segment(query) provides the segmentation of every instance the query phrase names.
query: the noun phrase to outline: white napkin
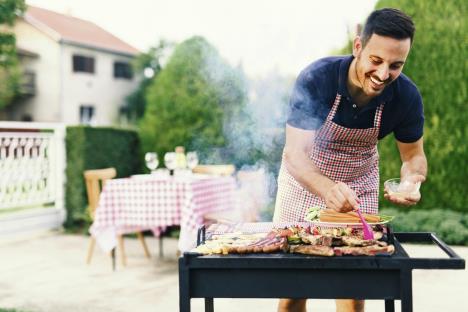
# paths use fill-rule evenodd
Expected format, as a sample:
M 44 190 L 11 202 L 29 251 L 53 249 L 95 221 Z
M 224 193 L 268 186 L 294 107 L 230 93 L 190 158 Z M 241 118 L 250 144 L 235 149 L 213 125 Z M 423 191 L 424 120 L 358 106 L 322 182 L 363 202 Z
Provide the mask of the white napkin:
M 115 228 L 111 227 L 112 228 L 107 228 L 94 235 L 97 242 L 100 248 L 105 252 L 109 252 L 117 246 L 117 240 L 116 238 L 117 234 Z

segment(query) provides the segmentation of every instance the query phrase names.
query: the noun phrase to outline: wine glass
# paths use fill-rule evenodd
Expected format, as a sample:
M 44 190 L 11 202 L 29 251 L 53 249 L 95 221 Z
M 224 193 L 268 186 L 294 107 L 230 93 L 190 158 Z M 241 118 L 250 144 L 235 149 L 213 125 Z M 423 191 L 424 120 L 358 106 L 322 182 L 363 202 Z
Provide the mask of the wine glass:
M 192 170 L 198 165 L 199 161 L 197 153 L 194 151 L 192 151 L 187 153 L 187 165 L 190 170 Z
M 166 167 L 171 171 L 172 171 L 176 168 L 177 164 L 176 159 L 176 153 L 174 152 L 167 152 L 164 157 L 164 162 Z
M 158 156 L 156 152 L 149 152 L 145 154 L 145 162 L 148 169 L 152 172 L 154 172 L 158 166 L 159 164 Z

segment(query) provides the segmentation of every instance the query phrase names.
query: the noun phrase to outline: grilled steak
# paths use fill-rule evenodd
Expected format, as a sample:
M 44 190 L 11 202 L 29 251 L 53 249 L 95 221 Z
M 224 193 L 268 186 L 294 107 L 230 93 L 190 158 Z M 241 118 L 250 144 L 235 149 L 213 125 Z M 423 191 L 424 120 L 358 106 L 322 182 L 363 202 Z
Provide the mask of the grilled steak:
M 394 246 L 392 245 L 384 246 L 374 245 L 370 245 L 372 246 L 360 247 L 351 247 L 347 246 L 343 247 L 336 247 L 334 248 L 334 252 L 336 256 L 349 255 L 357 256 L 358 255 L 373 256 L 379 254 L 390 255 L 394 253 Z
M 342 240 L 344 244 L 344 245 L 353 247 L 358 246 L 368 246 L 376 244 L 376 240 L 365 240 L 359 237 L 353 236 L 344 236 L 343 238 L 342 236 Z
M 332 242 L 333 238 L 329 236 L 305 234 L 306 235 L 301 235 L 301 239 L 304 243 L 312 245 L 331 246 L 332 246 Z
M 291 245 L 289 251 L 292 253 L 297 253 L 310 255 L 327 256 L 333 256 L 334 254 L 333 248 L 326 246 L 303 245 L 302 245 Z

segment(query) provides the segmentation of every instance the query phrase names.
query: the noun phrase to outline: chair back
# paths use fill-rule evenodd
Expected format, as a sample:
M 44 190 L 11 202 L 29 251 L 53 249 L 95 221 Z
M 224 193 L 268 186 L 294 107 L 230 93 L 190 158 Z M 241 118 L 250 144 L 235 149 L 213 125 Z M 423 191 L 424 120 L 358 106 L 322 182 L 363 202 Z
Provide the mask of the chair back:
M 84 171 L 84 176 L 85 180 L 88 199 L 89 211 L 91 218 L 94 219 L 94 214 L 99 202 L 99 196 L 102 188 L 107 180 L 111 179 L 116 177 L 117 173 L 115 168 L 107 168 L 103 169 L 88 170 Z
M 192 169 L 193 173 L 208 174 L 218 175 L 223 176 L 227 176 L 232 175 L 235 171 L 235 166 L 231 164 L 226 164 L 228 165 L 198 165 Z

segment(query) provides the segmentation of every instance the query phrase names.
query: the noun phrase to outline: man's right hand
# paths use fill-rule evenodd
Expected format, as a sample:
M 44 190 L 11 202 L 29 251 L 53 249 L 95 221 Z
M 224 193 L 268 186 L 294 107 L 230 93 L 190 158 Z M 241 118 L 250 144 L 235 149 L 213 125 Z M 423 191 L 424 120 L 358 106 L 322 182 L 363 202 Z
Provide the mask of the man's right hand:
M 346 212 L 354 210 L 359 208 L 358 198 L 354 191 L 350 188 L 345 183 L 341 182 L 337 182 L 327 191 L 324 197 L 325 203 L 328 208 L 334 209 L 339 212 Z

